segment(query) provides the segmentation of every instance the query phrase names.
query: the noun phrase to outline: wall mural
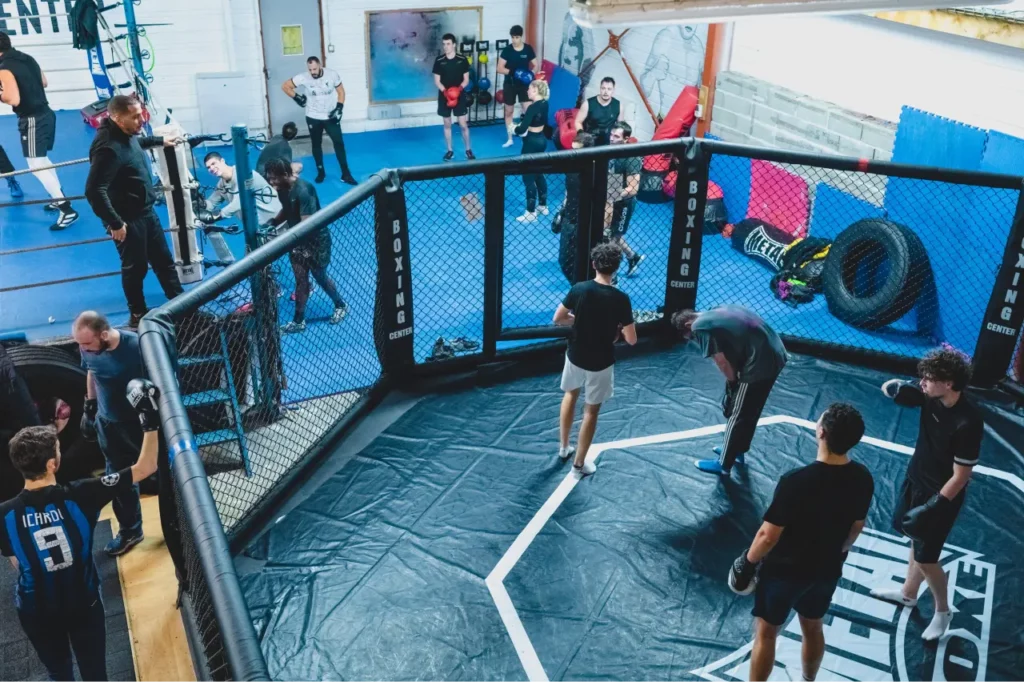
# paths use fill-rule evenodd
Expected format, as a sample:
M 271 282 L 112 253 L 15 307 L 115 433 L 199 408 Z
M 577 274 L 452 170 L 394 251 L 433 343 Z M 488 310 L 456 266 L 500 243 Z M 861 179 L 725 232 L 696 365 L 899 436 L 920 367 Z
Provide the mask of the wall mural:
M 704 65 L 707 34 L 707 25 L 646 26 L 629 29 L 589 29 L 578 26 L 570 16 L 568 0 L 548 0 L 546 13 L 545 58 L 581 77 L 581 91 L 587 97 L 597 93 L 601 78 L 611 75 L 617 82 L 617 97 L 623 102 L 638 139 L 649 139 L 654 133 L 656 121 L 666 114 L 686 85 L 700 85 Z
M 475 40 L 481 33 L 482 16 L 480 7 L 458 9 L 370 11 L 366 13 L 368 70 L 371 103 L 391 103 L 434 99 L 437 93 L 431 74 L 435 58 L 440 54 L 442 35 L 452 32 L 460 41 Z M 373 74 L 387 74 L 387 78 L 374 78 Z

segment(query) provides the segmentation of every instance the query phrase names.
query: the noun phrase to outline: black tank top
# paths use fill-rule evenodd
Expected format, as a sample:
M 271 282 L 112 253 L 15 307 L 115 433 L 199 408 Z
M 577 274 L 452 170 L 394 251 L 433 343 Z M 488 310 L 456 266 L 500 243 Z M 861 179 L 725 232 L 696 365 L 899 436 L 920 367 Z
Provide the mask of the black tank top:
M 620 101 L 613 97 L 608 105 L 601 105 L 597 96 L 593 96 L 587 100 L 588 104 L 588 114 L 585 120 L 585 131 L 593 133 L 602 133 L 607 134 L 619 117 L 620 111 Z
M 4 53 L 3 57 L 0 61 L 0 69 L 10 71 L 14 77 L 19 89 L 21 101 L 19 105 L 13 108 L 15 114 L 19 116 L 34 116 L 48 110 L 48 103 L 42 81 L 41 71 L 35 59 L 30 56 L 15 49 L 10 49 Z

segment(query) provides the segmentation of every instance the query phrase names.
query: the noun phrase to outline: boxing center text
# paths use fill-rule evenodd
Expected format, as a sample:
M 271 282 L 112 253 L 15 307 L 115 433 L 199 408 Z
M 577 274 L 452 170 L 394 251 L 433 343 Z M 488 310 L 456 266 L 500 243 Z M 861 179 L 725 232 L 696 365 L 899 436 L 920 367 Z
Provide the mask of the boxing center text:
M 407 258 L 403 248 L 402 231 L 402 219 L 397 218 L 392 221 L 392 233 L 393 237 L 392 246 L 394 256 L 396 284 L 395 295 L 395 322 L 397 326 L 405 325 L 407 318 L 406 307 L 407 303 L 406 299 L 405 286 L 407 282 L 406 272 Z M 408 326 L 389 333 L 389 340 L 395 340 L 412 334 L 412 327 Z
M 999 311 L 999 319 L 1004 322 L 1011 322 L 1018 297 L 1024 266 L 1024 239 L 1022 239 L 1020 250 L 1016 255 L 1017 259 L 1012 279 L 1004 294 L 1003 301 L 1004 305 Z M 1016 338 L 1018 331 L 1016 327 L 987 321 L 985 329 Z
M 671 288 L 694 289 L 697 283 L 692 279 L 690 274 L 693 257 L 692 238 L 697 225 L 696 221 L 697 217 L 699 183 L 695 180 L 691 180 L 686 183 L 686 197 L 687 195 L 685 218 L 685 240 L 680 255 L 680 264 L 677 276 L 684 279 L 670 279 Z

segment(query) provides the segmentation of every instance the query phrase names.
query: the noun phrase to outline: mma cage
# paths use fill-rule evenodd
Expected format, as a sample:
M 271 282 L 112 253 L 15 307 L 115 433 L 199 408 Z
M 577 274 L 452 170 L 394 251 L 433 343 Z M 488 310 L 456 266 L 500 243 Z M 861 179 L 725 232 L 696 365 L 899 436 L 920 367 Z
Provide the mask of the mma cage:
M 251 619 L 233 563 L 333 445 L 394 388 L 414 388 L 432 378 L 562 355 L 567 331 L 549 323 L 571 280 L 590 278 L 588 252 L 604 238 L 610 166 L 626 156 L 643 157 L 645 170 L 627 241 L 648 259 L 634 278 L 619 270 L 619 286 L 630 294 L 643 346 L 675 339 L 666 316 L 677 310 L 738 302 L 759 311 L 794 351 L 914 373 L 914 364 L 929 348 L 947 342 L 975 357 L 975 383 L 1020 392 L 1018 337 L 1024 312 L 1024 297 L 1018 301 L 1024 264 L 1024 178 L 769 150 L 692 138 L 380 171 L 299 225 L 255 247 L 242 259 L 146 316 L 140 328 L 145 364 L 162 393 L 160 411 L 173 482 L 160 496 L 165 528 L 179 578 L 182 614 L 198 679 L 269 679 L 258 633 L 263 625 Z M 315 321 L 323 294 L 313 293 L 305 333 L 282 335 L 293 280 L 288 254 L 327 232 L 333 245 L 329 272 L 348 302 L 349 314 L 339 325 Z M 548 178 L 552 214 L 561 202 L 565 177 L 579 187 L 575 242 L 551 235 L 550 218 L 531 223 L 515 220 L 522 204 L 524 173 Z M 800 237 L 821 239 L 812 255 L 824 256 L 823 289 L 800 303 L 790 295 L 805 271 L 781 281 L 775 276 Z M 256 225 L 252 192 L 243 192 L 243 223 Z M 247 160 L 238 159 L 240 177 L 248 177 Z

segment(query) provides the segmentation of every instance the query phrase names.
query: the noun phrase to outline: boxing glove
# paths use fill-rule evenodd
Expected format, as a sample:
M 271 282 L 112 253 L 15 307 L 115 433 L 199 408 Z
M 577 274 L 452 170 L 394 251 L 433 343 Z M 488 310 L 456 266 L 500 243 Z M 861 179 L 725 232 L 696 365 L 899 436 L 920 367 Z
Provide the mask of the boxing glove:
M 899 379 L 890 379 L 881 386 L 882 393 L 899 405 L 906 406 L 921 406 L 924 402 L 924 395 L 916 381 L 910 381 Z
M 222 219 L 222 216 L 204 208 L 195 212 L 196 218 L 202 223 L 207 225 L 212 224 Z
M 146 379 L 133 379 L 127 384 L 126 395 L 129 403 L 138 413 L 143 432 L 155 431 L 159 429 L 160 424 L 158 408 L 159 390 L 152 382 Z
M 933 525 L 935 519 L 940 518 L 945 514 L 952 502 L 937 492 L 925 503 L 907 511 L 902 518 L 901 525 L 903 533 L 912 539 L 920 541 L 927 533 L 929 527 Z
M 299 106 L 305 108 L 307 101 L 307 97 L 300 93 L 296 93 L 292 98 Z
M 727 419 L 731 418 L 733 412 L 736 394 L 739 386 L 739 382 L 731 382 L 727 381 L 722 403 L 723 416 Z
M 80 432 L 83 438 L 89 442 L 97 442 L 98 436 L 95 424 L 95 420 L 98 409 L 98 404 L 96 399 L 85 398 L 83 414 L 80 423 Z
M 329 115 L 329 119 L 333 122 L 340 122 L 343 116 L 343 112 L 344 104 L 339 102 Z
M 731 565 L 728 577 L 728 585 L 731 591 L 739 595 L 749 595 L 755 590 L 757 581 L 756 576 L 758 564 L 750 562 L 747 558 L 747 554 L 745 550 Z

